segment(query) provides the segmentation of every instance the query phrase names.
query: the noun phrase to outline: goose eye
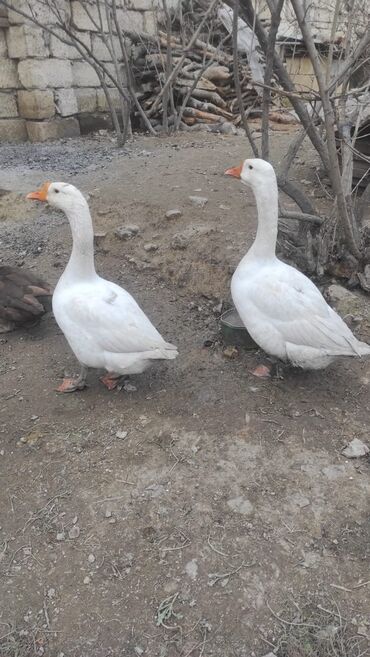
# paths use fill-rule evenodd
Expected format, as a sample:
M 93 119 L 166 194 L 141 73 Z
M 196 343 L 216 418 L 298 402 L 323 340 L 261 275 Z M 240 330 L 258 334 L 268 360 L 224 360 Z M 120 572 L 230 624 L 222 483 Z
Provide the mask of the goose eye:
M 252 170 L 253 168 L 253 166 L 251 165 L 249 165 L 249 169 Z
M 55 193 L 59 193 L 59 190 L 57 189 L 55 189 Z

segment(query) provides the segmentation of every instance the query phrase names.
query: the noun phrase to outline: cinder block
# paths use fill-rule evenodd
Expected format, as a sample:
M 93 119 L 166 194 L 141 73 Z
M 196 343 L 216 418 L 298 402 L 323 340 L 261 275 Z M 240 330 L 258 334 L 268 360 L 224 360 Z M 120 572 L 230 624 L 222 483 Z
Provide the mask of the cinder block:
M 71 62 L 64 60 L 51 58 L 44 60 L 37 60 L 27 59 L 19 62 L 18 69 L 19 78 L 23 86 L 27 88 L 33 88 L 44 89 L 48 87 L 58 88 L 62 87 L 67 88 L 72 86 L 72 77 Z
M 51 55 L 56 58 L 65 59 L 70 59 L 70 50 L 72 50 L 71 46 L 63 42 L 52 34 L 50 34 L 49 45 Z M 69 37 L 61 30 L 55 27 L 55 32 L 65 39 L 69 40 Z
M 135 10 L 144 11 L 152 9 L 154 7 L 158 7 L 160 4 L 160 0 L 126 0 L 124 4 L 127 8 Z
M 7 47 L 5 35 L 5 30 L 1 29 L 0 30 L 0 58 L 5 57 L 7 57 Z
M 104 43 L 100 35 L 96 34 L 92 34 L 92 51 L 95 57 L 99 60 L 104 62 L 107 61 L 113 61 L 109 51 L 107 47 Z M 118 60 L 122 58 L 120 43 L 118 36 L 113 36 L 113 43 L 114 51 Z
M 100 82 L 98 77 L 93 67 L 89 63 L 85 62 L 76 61 L 72 63 L 73 86 L 82 87 L 96 87 L 100 86 Z
M 74 89 L 60 89 L 55 92 L 55 97 L 56 105 L 58 113 L 62 116 L 70 116 L 78 112 L 78 106 L 76 97 Z
M 63 119 L 56 119 L 49 121 L 42 121 L 38 122 L 28 121 L 27 126 L 28 137 L 31 142 L 40 142 L 62 138 L 71 137 L 75 137 L 80 135 L 80 129 L 78 120 L 74 118 L 65 118 Z
M 120 80 L 123 85 L 127 84 L 127 72 L 125 68 L 123 63 L 119 63 L 120 71 Z M 105 67 L 115 81 L 117 79 L 117 75 L 114 63 L 106 62 Z M 105 81 L 108 87 L 115 87 L 115 85 L 107 74 L 105 74 Z
M 44 41 L 43 31 L 38 27 L 27 24 L 24 25 L 12 26 L 8 28 L 7 38 L 8 52 L 9 58 L 22 59 L 29 57 L 49 57 L 49 52 Z
M 79 30 L 86 30 L 95 32 L 100 30 L 100 17 L 101 15 L 102 23 L 102 27 L 104 31 L 108 31 L 108 27 L 106 17 L 105 8 L 103 2 L 101 5 L 101 11 L 99 16 L 98 8 L 96 4 L 91 6 L 87 5 L 88 11 L 92 19 L 92 21 L 90 18 L 84 7 L 79 0 L 72 0 L 71 5 L 73 23 L 77 28 Z
M 109 111 L 109 106 L 103 89 L 97 89 L 97 109 L 100 111 Z M 110 88 L 109 92 L 111 100 L 115 109 L 121 109 L 121 99 L 119 91 L 115 88 Z
M 97 93 L 99 94 L 101 90 L 94 88 L 83 88 L 79 89 L 74 89 L 78 107 L 78 112 L 82 113 L 85 112 L 94 112 L 97 107 Z
M 56 36 L 52 35 L 50 37 L 50 51 L 53 57 L 64 59 L 68 59 L 72 60 L 81 58 L 81 54 L 74 46 L 66 44 L 61 41 Z M 89 32 L 76 31 L 76 36 L 86 46 L 91 49 L 91 37 Z M 73 40 L 68 37 L 65 37 L 69 40 Z M 63 33 L 61 30 L 61 34 L 63 37 Z
M 26 23 L 30 24 L 30 22 L 14 10 L 19 9 L 20 9 L 27 14 L 30 15 L 29 6 L 32 5 L 32 10 L 36 18 L 44 25 L 48 24 L 50 25 L 55 24 L 59 21 L 50 7 L 45 3 L 37 2 L 34 0 L 10 0 L 11 5 L 15 8 L 13 10 L 9 9 L 8 14 L 8 20 L 11 25 L 23 24 Z M 68 6 L 65 0 L 58 0 L 58 10 L 62 13 L 62 17 L 68 15 Z
M 145 11 L 143 15 L 144 19 L 144 32 L 145 32 L 152 35 L 156 35 L 158 31 L 158 22 L 157 12 L 155 11 Z
M 20 142 L 27 141 L 27 137 L 26 122 L 22 119 L 0 119 L 0 141 Z
M 128 30 L 132 32 L 144 32 L 144 25 L 143 14 L 139 12 L 123 9 L 119 9 L 117 12 L 117 16 L 119 24 L 123 30 Z
M 20 85 L 20 83 L 17 71 L 17 65 L 14 61 L 4 58 L 0 59 L 0 88 L 5 89 L 18 88 Z
M 55 115 L 54 93 L 50 90 L 38 90 L 22 90 L 18 91 L 18 104 L 21 117 L 29 119 L 37 119 L 50 118 Z
M 0 92 L 0 118 L 13 118 L 18 116 L 18 110 L 16 101 L 15 96 L 13 92 Z

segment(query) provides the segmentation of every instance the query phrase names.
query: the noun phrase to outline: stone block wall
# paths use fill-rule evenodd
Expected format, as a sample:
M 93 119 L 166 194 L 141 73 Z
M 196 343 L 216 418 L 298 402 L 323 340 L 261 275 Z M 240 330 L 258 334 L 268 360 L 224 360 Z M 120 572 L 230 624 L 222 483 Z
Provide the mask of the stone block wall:
M 0 8 L 0 141 L 39 141 L 80 135 L 84 115 L 96 115 L 99 123 L 99 114 L 107 113 L 107 103 L 96 72 L 81 56 L 77 49 L 60 41 L 56 36 L 37 26 L 12 10 Z M 112 67 L 109 54 L 93 21 L 98 18 L 97 3 L 90 7 L 93 20 L 89 18 L 80 0 L 58 0 L 60 10 L 68 17 L 77 35 L 107 67 Z M 156 30 L 159 0 L 122 0 L 117 13 L 123 29 L 154 34 Z M 40 22 L 58 32 L 55 15 L 44 5 L 39 5 L 37 0 L 32 0 L 32 9 Z M 13 6 L 28 12 L 27 0 L 12 0 Z M 119 95 L 116 89 L 112 89 L 112 96 L 117 108 L 119 105 Z M 95 125 L 89 116 L 89 125 Z M 108 79 L 107 86 L 112 86 Z

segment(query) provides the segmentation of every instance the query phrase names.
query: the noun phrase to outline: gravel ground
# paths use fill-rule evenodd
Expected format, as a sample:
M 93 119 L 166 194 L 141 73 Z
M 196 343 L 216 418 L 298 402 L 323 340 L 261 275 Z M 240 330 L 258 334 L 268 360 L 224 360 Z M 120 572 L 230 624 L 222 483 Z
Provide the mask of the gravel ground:
M 47 179 L 72 181 L 88 196 L 96 232 L 103 233 L 95 250 L 98 271 L 131 291 L 167 340 L 179 345 L 180 357 L 174 362 L 158 365 L 131 381 L 132 389 L 108 393 L 91 371 L 87 391 L 64 397 L 54 391 L 65 372 L 73 373 L 76 363 L 51 315 L 35 329 L 2 336 L 0 372 L 0 527 L 0 657 L 138 657 L 261 657 L 275 648 L 279 657 L 357 657 L 370 654 L 369 516 L 370 464 L 368 458 L 347 459 L 341 449 L 356 436 L 368 442 L 370 363 L 343 361 L 322 373 L 288 373 L 283 381 L 260 381 L 250 373 L 265 357 L 260 352 L 239 350 L 227 358 L 219 334 L 220 304 L 228 305 L 230 274 L 254 237 L 256 217 L 254 199 L 222 173 L 250 153 L 241 136 L 185 135 L 158 139 L 141 137 L 120 152 L 108 136 L 39 145 L 1 146 L 0 187 L 9 191 L 0 197 L 0 261 L 27 266 L 55 285 L 72 247 L 66 217 L 24 199 L 25 194 Z M 322 193 L 315 183 L 316 159 L 307 147 L 293 174 L 316 196 Z M 273 158 L 276 163 L 293 136 L 283 128 L 272 135 Z M 138 226 L 137 234 L 127 241 L 117 238 L 116 230 L 129 224 Z M 370 328 L 364 320 L 357 328 L 358 335 L 370 342 Z M 189 196 L 207 197 L 204 207 L 194 205 Z M 358 296 L 365 317 L 370 308 L 366 299 Z M 166 218 L 167 211 L 181 209 L 175 219 Z

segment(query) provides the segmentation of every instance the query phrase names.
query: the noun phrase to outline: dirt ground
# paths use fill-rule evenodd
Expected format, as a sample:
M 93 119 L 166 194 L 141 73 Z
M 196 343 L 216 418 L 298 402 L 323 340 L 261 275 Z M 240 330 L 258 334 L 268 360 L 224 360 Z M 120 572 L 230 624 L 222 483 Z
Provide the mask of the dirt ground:
M 72 242 L 66 217 L 23 197 L 46 179 L 72 182 L 88 195 L 96 231 L 106 233 L 98 239 L 96 256 L 98 272 L 128 288 L 167 340 L 179 345 L 178 360 L 157 366 L 130 381 L 136 390 L 108 392 L 91 371 L 88 390 L 71 395 L 59 395 L 54 390 L 64 373 L 75 371 L 75 361 L 51 314 L 36 329 L 0 336 L 0 478 L 0 656 L 94 657 L 262 657 L 277 645 L 278 637 L 296 612 L 312 600 L 323 609 L 324 627 L 346 623 L 351 636 L 361 641 L 362 655 L 370 655 L 370 463 L 368 459 L 346 460 L 340 451 L 354 436 L 368 441 L 370 362 L 340 361 L 323 373 L 288 373 L 283 380 L 257 380 L 250 371 L 265 358 L 261 353 L 241 351 L 235 359 L 225 358 L 218 331 L 219 303 L 229 300 L 230 275 L 255 234 L 256 212 L 253 197 L 235 181 L 221 174 L 250 154 L 243 136 L 180 135 L 175 138 L 138 138 L 123 151 L 117 151 L 109 137 L 36 145 L 1 146 L 0 187 L 11 191 L 0 198 L 0 257 L 4 263 L 28 266 L 54 284 L 65 266 Z M 314 175 L 318 164 L 308 148 L 295 169 L 295 177 L 320 197 L 323 193 Z M 273 133 L 273 158 L 276 164 L 293 134 L 283 129 Z M 117 227 L 128 224 L 140 227 L 137 236 L 125 241 L 114 235 Z M 191 194 L 209 198 L 204 208 L 192 205 Z M 183 216 L 167 220 L 165 212 L 180 207 Z M 369 326 L 360 325 L 358 335 L 370 342 Z

